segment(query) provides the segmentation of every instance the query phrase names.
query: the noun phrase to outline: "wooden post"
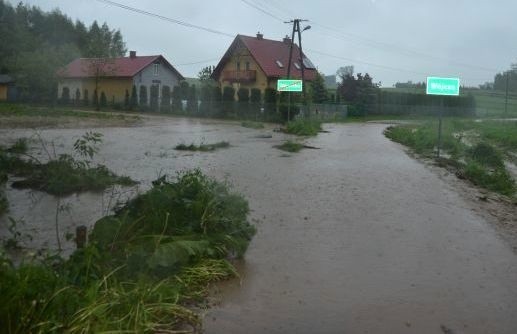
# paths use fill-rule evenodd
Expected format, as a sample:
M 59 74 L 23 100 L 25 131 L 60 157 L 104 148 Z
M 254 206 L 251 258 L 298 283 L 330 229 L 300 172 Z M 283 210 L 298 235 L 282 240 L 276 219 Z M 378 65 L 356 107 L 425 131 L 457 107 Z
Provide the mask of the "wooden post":
M 86 246 L 87 236 L 87 230 L 86 226 L 82 225 L 76 228 L 76 240 L 75 238 L 77 248 L 80 249 L 84 248 L 85 244 Z

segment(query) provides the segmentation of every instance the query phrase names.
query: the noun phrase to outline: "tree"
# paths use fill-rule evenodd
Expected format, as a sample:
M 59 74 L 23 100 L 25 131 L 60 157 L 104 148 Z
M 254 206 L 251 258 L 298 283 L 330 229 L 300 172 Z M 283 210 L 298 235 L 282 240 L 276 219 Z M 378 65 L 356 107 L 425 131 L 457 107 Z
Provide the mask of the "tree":
M 147 106 L 148 104 L 147 92 L 147 88 L 145 85 L 141 85 L 140 87 L 139 96 L 139 105 L 143 107 Z
M 349 65 L 349 66 L 340 67 L 336 72 L 336 77 L 339 79 L 337 80 L 341 80 L 345 77 L 354 75 L 354 67 L 353 65 Z
M 65 87 L 62 88 L 61 102 L 66 105 L 68 105 L 70 102 L 70 92 L 69 88 L 65 86 Z
M 328 98 L 327 94 L 327 90 L 325 84 L 323 76 L 318 72 L 317 71 L 315 79 L 309 84 L 309 94 L 310 100 L 314 103 L 319 104 L 327 102 Z
M 74 103 L 75 105 L 79 105 L 80 103 L 81 95 L 80 97 L 80 92 L 79 88 L 76 88 L 75 97 Z
M 260 89 L 256 88 L 252 88 L 251 90 L 250 97 L 250 101 L 253 103 L 260 103 L 261 101 L 261 93 Z
M 138 101 L 136 85 L 133 85 L 131 94 L 130 103 L 130 109 L 132 110 L 138 106 Z
M 126 110 L 129 109 L 130 105 L 130 97 L 128 89 L 126 89 L 125 92 L 124 103 L 124 107 Z
M 223 90 L 222 100 L 226 102 L 234 101 L 235 91 L 235 90 L 233 87 L 229 86 L 225 86 Z
M 102 107 L 106 107 L 107 105 L 107 100 L 106 95 L 104 91 L 101 92 L 100 101 L 100 106 Z
M 337 92 L 338 98 L 341 97 L 348 103 L 352 104 L 358 111 L 364 115 L 372 105 L 376 103 L 380 84 L 374 83 L 368 72 L 363 76 L 360 72 L 356 76 L 346 73 L 341 77 L 341 81 L 338 86 Z
M 162 88 L 161 110 L 163 112 L 170 112 L 171 102 L 171 90 L 169 86 L 165 85 Z
M 270 104 L 275 104 L 277 99 L 277 91 L 274 89 L 270 88 L 266 88 L 265 91 L 264 95 L 264 99 L 265 103 Z
M 158 111 L 159 88 L 158 85 L 151 85 L 150 90 L 150 107 L 152 111 Z
M 92 105 L 96 106 L 97 109 L 99 106 L 99 99 L 98 95 L 97 90 L 94 90 L 93 98 L 92 101 Z
M 212 91 L 212 100 L 215 102 L 221 102 L 222 100 L 222 96 L 221 89 L 219 87 L 215 86 Z
M 188 100 L 190 86 L 189 86 L 188 82 L 184 81 L 183 80 L 180 84 L 180 95 L 182 100 Z
M 239 102 L 249 102 L 250 95 L 250 91 L 249 89 L 244 87 L 240 87 L 237 93 Z
M 83 95 L 83 104 L 84 106 L 88 106 L 89 104 L 89 94 L 88 89 L 85 89 Z
M 182 108 L 181 89 L 178 85 L 173 88 L 172 97 L 172 108 L 174 112 L 181 112 L 183 108 Z
M 187 110 L 190 112 L 197 112 L 198 103 L 197 98 L 196 88 L 195 85 L 191 85 L 189 89 L 189 91 L 187 103 Z
M 213 82 L 213 80 L 211 77 L 212 74 L 215 67 L 213 66 L 206 66 L 208 67 L 204 67 L 201 71 L 198 72 L 198 76 L 199 80 L 203 83 L 208 82 Z

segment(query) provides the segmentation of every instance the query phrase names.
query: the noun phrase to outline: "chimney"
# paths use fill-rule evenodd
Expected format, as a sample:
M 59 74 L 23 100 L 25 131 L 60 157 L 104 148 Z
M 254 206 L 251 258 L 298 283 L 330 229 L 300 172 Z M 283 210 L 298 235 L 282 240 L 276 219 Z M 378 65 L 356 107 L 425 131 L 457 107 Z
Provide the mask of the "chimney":
M 256 36 L 258 40 L 262 40 L 263 38 L 263 34 L 262 34 L 259 32 L 257 32 Z
M 283 42 L 287 44 L 291 44 L 291 38 L 287 35 L 283 38 Z
M 130 57 L 131 59 L 136 58 L 136 51 L 130 51 Z

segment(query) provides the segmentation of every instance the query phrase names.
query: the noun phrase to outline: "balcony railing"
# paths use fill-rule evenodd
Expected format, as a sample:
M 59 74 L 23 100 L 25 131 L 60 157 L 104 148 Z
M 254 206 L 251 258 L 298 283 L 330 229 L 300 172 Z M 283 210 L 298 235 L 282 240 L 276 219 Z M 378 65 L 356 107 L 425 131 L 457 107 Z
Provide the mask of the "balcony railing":
M 223 79 L 224 81 L 235 82 L 254 82 L 256 79 L 256 70 L 243 70 L 239 71 L 223 71 Z

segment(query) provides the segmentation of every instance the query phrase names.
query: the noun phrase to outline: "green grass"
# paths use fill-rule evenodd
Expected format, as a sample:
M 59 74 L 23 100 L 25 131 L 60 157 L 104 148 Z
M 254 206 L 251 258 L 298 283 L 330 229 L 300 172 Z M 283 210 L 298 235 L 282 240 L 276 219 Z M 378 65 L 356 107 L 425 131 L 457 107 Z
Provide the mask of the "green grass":
M 290 141 L 287 141 L 283 143 L 283 144 L 275 146 L 274 147 L 281 150 L 294 153 L 299 152 L 302 148 L 303 150 L 304 145 L 299 143 Z
M 64 117 L 91 118 L 104 119 L 118 119 L 120 120 L 129 119 L 133 120 L 138 119 L 138 116 L 130 115 L 115 114 L 106 112 L 98 112 L 74 110 L 70 107 L 59 106 L 53 107 L 33 106 L 24 104 L 0 103 L 0 117 L 49 117 L 53 118 Z
M 243 121 L 241 124 L 242 127 L 250 128 L 255 129 L 263 129 L 264 127 L 264 125 L 262 123 L 249 121 Z
M 235 269 L 226 259 L 231 256 L 242 256 L 255 232 L 255 228 L 247 222 L 248 204 L 243 197 L 230 191 L 227 185 L 207 177 L 197 170 L 180 174 L 170 182 L 165 176 L 155 181 L 151 189 L 128 202 L 113 215 L 105 217 L 96 222 L 86 247 L 75 251 L 68 260 L 53 256 L 15 266 L 0 249 L 0 322 L 7 333 L 44 333 L 51 332 L 84 333 L 112 332 L 153 333 L 189 329 L 200 331 L 201 317 L 193 311 L 192 306 L 203 305 L 211 283 L 237 276 Z
M 481 187 L 509 196 L 514 196 L 517 189 L 515 183 L 504 164 L 504 159 L 510 159 L 517 150 L 517 122 L 488 121 L 478 122 L 472 120 L 452 119 L 446 119 L 443 124 L 442 147 L 445 153 L 451 155 L 448 164 L 458 169 L 459 174 L 463 175 L 473 183 Z M 434 157 L 437 143 L 437 122 L 428 121 L 419 124 L 405 125 L 390 127 L 385 131 L 385 135 L 392 140 L 409 147 L 415 152 L 423 156 Z
M 230 145 L 229 143 L 225 141 L 215 143 L 211 144 L 205 144 L 203 143 L 199 145 L 195 145 L 194 143 L 187 145 L 183 143 L 180 144 L 175 147 L 176 150 L 189 151 L 194 151 L 209 152 L 214 151 L 218 149 L 224 148 L 228 148 Z
M 489 118 L 504 117 L 517 117 L 517 96 L 511 93 L 509 96 L 508 101 L 507 113 L 505 115 L 506 93 L 503 91 L 495 91 L 475 89 L 465 88 L 461 88 L 461 95 L 465 95 L 472 94 L 476 103 L 476 113 L 477 117 L 485 117 Z M 383 90 L 395 92 L 406 93 L 425 94 L 425 89 L 405 88 L 382 88 Z
M 293 121 L 288 122 L 286 126 L 286 133 L 292 134 L 300 136 L 316 136 L 321 130 L 322 132 L 321 122 L 317 120 L 313 120 L 300 118 Z

